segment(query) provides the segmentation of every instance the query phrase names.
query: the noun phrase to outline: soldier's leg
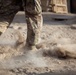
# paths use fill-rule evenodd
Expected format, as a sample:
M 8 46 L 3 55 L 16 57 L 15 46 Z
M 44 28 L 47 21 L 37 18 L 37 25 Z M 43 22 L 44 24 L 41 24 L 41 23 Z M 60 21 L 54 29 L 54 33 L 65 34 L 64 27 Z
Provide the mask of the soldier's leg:
M 15 3 L 16 5 L 15 0 L 5 0 L 7 1 L 3 0 L 0 2 L 0 33 L 6 32 L 5 31 L 8 27 L 12 21 L 19 8 L 19 7 L 15 5 Z
M 43 20 L 41 13 L 42 14 L 41 4 L 40 0 L 24 0 L 22 1 L 26 4 L 24 4 L 26 16 L 27 28 L 27 38 L 26 43 L 33 48 L 34 47 L 40 42 L 40 37 L 42 28 Z

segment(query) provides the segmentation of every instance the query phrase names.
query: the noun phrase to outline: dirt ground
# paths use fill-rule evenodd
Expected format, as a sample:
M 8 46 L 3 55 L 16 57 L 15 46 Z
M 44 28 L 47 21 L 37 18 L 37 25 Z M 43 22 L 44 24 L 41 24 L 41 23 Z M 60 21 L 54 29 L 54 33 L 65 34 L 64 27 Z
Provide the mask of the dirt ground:
M 24 48 L 23 50 L 22 48 L 17 46 L 17 42 L 19 39 L 19 33 L 18 35 L 17 31 L 20 31 L 21 35 L 25 38 L 23 38 L 24 42 L 26 40 L 27 28 L 25 20 L 24 14 L 25 13 L 21 12 L 17 14 L 14 19 L 12 23 L 6 32 L 0 36 L 0 75 L 76 75 L 76 59 L 70 58 L 60 58 L 56 56 L 47 54 L 43 54 L 43 52 L 50 48 L 54 48 L 53 44 L 54 46 L 55 44 L 59 45 L 62 45 L 69 50 L 71 50 L 75 52 L 76 50 L 76 29 L 73 27 L 71 27 L 70 21 L 63 20 L 59 21 L 60 20 L 55 20 L 51 19 L 51 15 L 48 19 L 48 16 L 44 16 L 44 23 L 41 36 L 41 40 L 43 40 L 40 42 L 44 42 L 45 45 L 43 46 L 46 46 L 46 50 L 45 48 L 40 49 L 37 51 L 28 51 Z

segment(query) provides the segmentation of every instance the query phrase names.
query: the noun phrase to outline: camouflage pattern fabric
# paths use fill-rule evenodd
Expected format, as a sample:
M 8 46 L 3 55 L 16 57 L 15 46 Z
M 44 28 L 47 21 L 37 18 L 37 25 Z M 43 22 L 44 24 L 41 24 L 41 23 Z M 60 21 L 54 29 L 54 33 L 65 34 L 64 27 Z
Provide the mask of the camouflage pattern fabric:
M 39 0 L 0 0 L 0 26 L 4 26 L 9 27 L 9 26 L 13 19 L 16 13 L 20 10 L 21 2 L 22 2 L 24 10 L 26 15 L 27 29 L 27 43 L 30 45 L 35 45 L 39 43 L 40 35 L 42 27 L 42 22 L 43 22 L 41 13 L 42 13 L 41 5 L 41 1 Z

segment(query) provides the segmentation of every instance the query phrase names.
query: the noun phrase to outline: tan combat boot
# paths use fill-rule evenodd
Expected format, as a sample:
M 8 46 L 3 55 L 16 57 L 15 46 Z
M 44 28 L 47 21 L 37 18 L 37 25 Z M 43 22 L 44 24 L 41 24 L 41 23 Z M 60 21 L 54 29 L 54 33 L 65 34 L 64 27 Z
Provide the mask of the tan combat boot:
M 2 34 L 1 30 L 0 32 L 0 36 Z
M 36 51 L 37 49 L 35 45 L 30 45 L 27 43 L 26 42 L 24 49 L 29 50 Z
M 34 51 L 38 50 L 37 49 L 35 45 L 33 45 L 32 47 L 31 45 L 31 50 Z
M 0 35 L 5 32 L 8 27 L 7 26 L 8 24 L 4 22 L 0 22 Z

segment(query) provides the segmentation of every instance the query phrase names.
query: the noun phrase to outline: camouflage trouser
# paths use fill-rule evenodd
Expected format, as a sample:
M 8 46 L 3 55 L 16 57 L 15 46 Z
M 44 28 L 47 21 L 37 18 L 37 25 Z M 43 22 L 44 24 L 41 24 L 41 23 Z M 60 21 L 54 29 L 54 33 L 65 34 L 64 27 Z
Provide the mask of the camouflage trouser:
M 0 0 L 0 26 L 3 25 L 5 25 L 9 27 L 9 26 L 13 19 L 15 15 L 18 11 L 20 9 L 20 5 L 21 3 L 22 1 L 22 4 L 23 4 L 23 5 L 26 16 L 27 28 L 27 43 L 30 45 L 34 45 L 38 44 L 40 37 L 41 30 L 42 26 L 42 20 L 43 22 L 42 18 L 42 14 L 41 16 L 42 11 L 41 7 L 40 3 L 41 4 L 40 0 L 5 0 Z M 21 1 L 20 3 L 17 1 Z

